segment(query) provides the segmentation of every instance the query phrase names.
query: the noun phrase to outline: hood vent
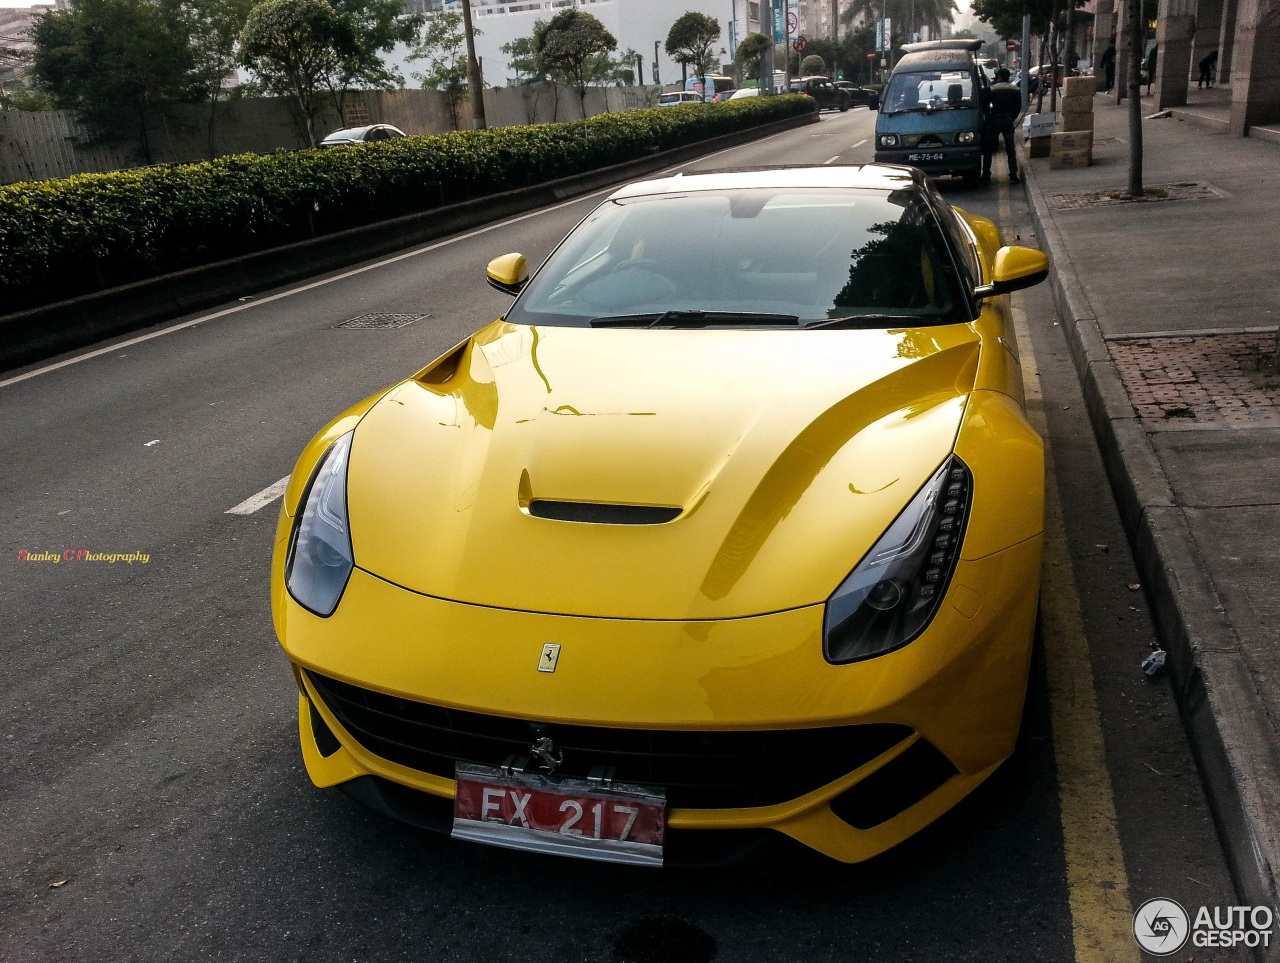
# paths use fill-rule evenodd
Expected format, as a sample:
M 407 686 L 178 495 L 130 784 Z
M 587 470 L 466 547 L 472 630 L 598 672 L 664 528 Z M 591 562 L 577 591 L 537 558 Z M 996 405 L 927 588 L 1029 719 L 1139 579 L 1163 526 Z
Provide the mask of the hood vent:
M 680 515 L 682 510 L 677 507 L 613 504 L 536 499 L 530 502 L 529 511 L 534 517 L 562 521 L 597 524 L 622 525 L 654 525 L 666 523 Z

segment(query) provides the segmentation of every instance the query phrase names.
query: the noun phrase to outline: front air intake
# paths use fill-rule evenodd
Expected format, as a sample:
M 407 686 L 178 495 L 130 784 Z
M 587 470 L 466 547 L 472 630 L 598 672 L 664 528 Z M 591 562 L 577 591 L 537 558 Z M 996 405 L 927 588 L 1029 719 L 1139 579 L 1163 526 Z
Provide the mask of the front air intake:
M 529 503 L 529 513 L 538 518 L 570 522 L 613 525 L 656 525 L 669 522 L 681 514 L 680 507 L 614 504 L 536 499 Z

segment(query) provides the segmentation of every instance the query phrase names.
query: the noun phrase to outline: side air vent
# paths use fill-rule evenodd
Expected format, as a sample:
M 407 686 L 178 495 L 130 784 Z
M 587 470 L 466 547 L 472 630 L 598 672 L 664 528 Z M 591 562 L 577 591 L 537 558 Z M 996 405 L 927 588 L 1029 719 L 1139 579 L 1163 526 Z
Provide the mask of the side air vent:
M 608 504 L 537 499 L 530 502 L 529 511 L 531 515 L 540 518 L 562 521 L 597 524 L 624 525 L 654 525 L 666 523 L 680 515 L 681 509 L 676 507 Z

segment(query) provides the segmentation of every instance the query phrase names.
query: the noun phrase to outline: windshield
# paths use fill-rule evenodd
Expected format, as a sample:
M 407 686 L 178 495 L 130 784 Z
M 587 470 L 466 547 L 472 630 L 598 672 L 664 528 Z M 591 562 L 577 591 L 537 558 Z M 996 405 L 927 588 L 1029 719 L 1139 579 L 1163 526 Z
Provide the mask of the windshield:
M 917 110 L 927 111 L 962 108 L 970 109 L 976 106 L 972 73 L 967 70 L 951 71 L 914 71 L 894 73 L 883 96 L 882 112 L 889 113 Z
M 930 207 L 918 192 L 841 189 L 768 189 L 693 192 L 611 200 L 598 207 L 550 257 L 505 318 L 513 323 L 581 326 L 591 324 L 734 326 L 772 324 L 856 323 L 860 316 L 881 327 L 970 321 L 954 263 Z

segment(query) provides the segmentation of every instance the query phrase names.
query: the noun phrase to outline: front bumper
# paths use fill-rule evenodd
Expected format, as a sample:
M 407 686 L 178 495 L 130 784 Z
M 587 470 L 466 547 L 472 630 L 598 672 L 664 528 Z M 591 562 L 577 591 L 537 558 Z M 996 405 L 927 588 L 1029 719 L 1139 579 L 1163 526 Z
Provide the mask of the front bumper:
M 735 777 L 729 765 L 716 793 L 670 795 L 669 827 L 673 831 L 772 829 L 842 862 L 864 861 L 916 833 L 970 792 L 1013 751 L 1025 692 L 1038 585 L 1040 540 L 1037 536 L 996 554 L 959 564 L 942 608 L 928 630 L 911 645 L 870 661 L 834 667 L 822 658 L 820 605 L 749 618 L 712 621 L 605 620 L 493 609 L 420 596 L 357 569 L 334 616 L 320 620 L 293 603 L 276 580 L 277 632 L 298 676 L 300 736 L 306 767 L 316 785 L 398 786 L 450 800 L 455 790 L 446 753 L 403 754 L 371 734 L 349 705 L 363 689 L 379 710 L 398 704 L 411 714 L 436 710 L 508 727 L 537 722 L 585 733 L 657 733 L 664 738 L 757 734 L 773 746 Z M 557 672 L 540 674 L 536 667 L 544 642 L 562 645 Z
M 959 175 L 980 173 L 982 162 L 981 147 L 976 144 L 962 147 L 954 146 L 930 145 L 923 147 L 895 148 L 877 148 L 874 155 L 875 162 L 915 167 L 930 175 Z M 925 160 L 921 158 L 925 155 L 936 156 L 937 159 Z

